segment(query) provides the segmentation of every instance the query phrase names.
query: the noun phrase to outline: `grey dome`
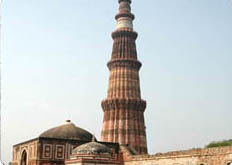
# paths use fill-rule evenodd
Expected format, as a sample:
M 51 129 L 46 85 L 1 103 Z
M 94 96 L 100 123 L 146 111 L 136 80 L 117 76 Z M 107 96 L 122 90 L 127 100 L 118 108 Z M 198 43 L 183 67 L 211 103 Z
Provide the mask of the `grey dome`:
M 95 142 L 90 142 L 85 144 L 84 144 L 77 147 L 72 151 L 72 154 L 92 154 L 96 155 L 101 154 L 108 154 L 108 155 L 110 154 L 111 156 L 112 152 L 111 149 L 106 146 L 106 145 Z
M 93 135 L 87 131 L 74 125 L 70 120 L 67 120 L 66 123 L 60 126 L 49 129 L 41 134 L 40 133 L 39 137 L 50 138 L 66 139 L 77 140 L 87 141 L 91 141 Z

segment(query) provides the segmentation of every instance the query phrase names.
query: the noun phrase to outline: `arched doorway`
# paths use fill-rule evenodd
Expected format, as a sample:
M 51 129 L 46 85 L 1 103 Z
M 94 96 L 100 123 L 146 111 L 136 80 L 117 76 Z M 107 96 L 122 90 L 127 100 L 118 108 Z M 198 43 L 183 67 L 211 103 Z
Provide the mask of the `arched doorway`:
M 19 165 L 27 165 L 27 153 L 25 149 L 22 153 L 21 160 L 21 164 Z

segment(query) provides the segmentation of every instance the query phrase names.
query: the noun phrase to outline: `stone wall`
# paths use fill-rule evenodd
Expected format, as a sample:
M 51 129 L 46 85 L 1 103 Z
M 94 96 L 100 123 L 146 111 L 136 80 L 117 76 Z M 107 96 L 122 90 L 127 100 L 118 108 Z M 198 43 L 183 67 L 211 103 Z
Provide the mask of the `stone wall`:
M 178 151 L 165 153 L 160 153 L 153 155 L 135 156 L 131 156 L 130 159 L 127 159 L 124 164 L 127 165 L 228 165 L 232 164 L 232 147 L 215 147 L 217 148 L 203 149 L 194 149 L 182 151 Z
M 31 140 L 27 142 L 22 143 L 18 145 L 13 146 L 13 156 L 12 165 L 16 165 L 25 164 L 23 163 L 22 162 L 22 155 L 25 154 L 26 162 L 24 163 L 31 165 L 36 165 L 37 154 L 38 148 L 38 139 L 34 139 L 32 140 Z

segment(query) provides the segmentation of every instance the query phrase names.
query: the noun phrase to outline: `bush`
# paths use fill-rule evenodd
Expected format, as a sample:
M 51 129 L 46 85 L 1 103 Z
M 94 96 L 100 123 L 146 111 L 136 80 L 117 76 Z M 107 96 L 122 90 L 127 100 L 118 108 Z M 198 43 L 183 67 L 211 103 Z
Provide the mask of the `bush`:
M 205 146 L 205 148 L 221 147 L 224 146 L 232 146 L 232 139 L 228 140 L 220 141 L 216 141 L 212 142 Z

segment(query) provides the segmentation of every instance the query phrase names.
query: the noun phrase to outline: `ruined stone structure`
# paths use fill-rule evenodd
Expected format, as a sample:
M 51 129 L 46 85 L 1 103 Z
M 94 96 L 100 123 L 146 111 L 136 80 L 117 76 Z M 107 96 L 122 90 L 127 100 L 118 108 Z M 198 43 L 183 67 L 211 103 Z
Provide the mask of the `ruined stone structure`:
M 230 146 L 228 147 L 218 147 L 206 149 L 194 149 L 182 151 L 178 151 L 165 153 L 158 153 L 154 155 L 145 155 L 141 156 L 141 155 L 128 156 L 126 161 L 125 159 L 124 164 L 125 165 L 232 165 L 232 147 Z
M 107 99 L 102 101 L 102 106 L 104 113 L 103 125 L 102 129 L 101 138 L 102 141 L 111 142 L 115 142 L 121 144 L 127 144 L 134 148 L 138 153 L 142 154 L 146 154 L 147 150 L 146 133 L 144 119 L 144 113 L 146 106 L 146 102 L 141 99 L 140 88 L 139 71 L 141 64 L 137 59 L 136 45 L 135 41 L 137 37 L 137 33 L 133 29 L 133 24 L 134 16 L 131 12 L 130 3 L 132 2 L 129 0 L 119 0 L 120 7 L 119 8 L 119 12 L 116 16 L 117 23 L 116 30 L 112 33 L 112 37 L 114 41 L 112 55 L 111 59 L 108 63 L 108 67 L 110 71 Z
M 110 74 L 107 98 L 101 102 L 104 113 L 101 141 L 97 141 L 92 134 L 85 130 L 76 126 L 68 120 L 62 125 L 48 130 L 44 132 L 36 138 L 13 146 L 13 156 L 12 165 L 91 165 L 95 164 L 101 165 L 105 164 L 114 165 L 232 165 L 232 147 L 222 147 L 207 149 L 196 149 L 164 153 L 160 153 L 153 155 L 147 155 L 146 131 L 145 130 L 144 113 L 146 106 L 146 102 L 140 98 L 139 71 L 141 64 L 137 59 L 136 46 L 135 41 L 137 37 L 137 33 L 133 31 L 133 24 L 134 16 L 131 12 L 130 4 L 132 0 L 119 0 L 120 7 L 119 12 L 116 16 L 117 23 L 116 30 L 111 34 L 114 41 L 113 46 L 112 57 L 108 64 Z

